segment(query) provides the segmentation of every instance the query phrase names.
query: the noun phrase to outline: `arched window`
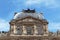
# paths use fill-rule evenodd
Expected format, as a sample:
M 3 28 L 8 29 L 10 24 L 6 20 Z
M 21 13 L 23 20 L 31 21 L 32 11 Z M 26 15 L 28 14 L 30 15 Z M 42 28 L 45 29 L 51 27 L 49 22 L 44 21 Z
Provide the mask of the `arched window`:
M 16 31 L 18 32 L 15 34 L 20 35 L 21 35 L 23 30 L 22 27 L 23 26 L 17 26 Z

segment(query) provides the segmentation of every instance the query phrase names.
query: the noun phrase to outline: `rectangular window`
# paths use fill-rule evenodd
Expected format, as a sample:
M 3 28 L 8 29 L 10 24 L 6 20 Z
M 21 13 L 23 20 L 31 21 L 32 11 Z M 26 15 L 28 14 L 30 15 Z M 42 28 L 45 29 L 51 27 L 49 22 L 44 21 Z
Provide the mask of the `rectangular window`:
M 42 26 L 37 26 L 38 35 L 43 35 L 43 30 Z
M 27 33 L 27 35 L 33 35 L 33 28 L 31 26 L 27 26 L 29 27 L 26 27 Z

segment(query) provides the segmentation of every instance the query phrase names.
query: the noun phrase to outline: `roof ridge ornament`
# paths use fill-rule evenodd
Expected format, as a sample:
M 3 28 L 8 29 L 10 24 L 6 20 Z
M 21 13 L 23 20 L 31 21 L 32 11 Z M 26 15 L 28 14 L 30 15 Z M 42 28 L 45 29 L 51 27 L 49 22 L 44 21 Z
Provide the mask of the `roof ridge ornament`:
M 31 10 L 29 8 L 26 10 L 23 9 L 23 12 L 26 13 L 35 13 L 35 9 Z

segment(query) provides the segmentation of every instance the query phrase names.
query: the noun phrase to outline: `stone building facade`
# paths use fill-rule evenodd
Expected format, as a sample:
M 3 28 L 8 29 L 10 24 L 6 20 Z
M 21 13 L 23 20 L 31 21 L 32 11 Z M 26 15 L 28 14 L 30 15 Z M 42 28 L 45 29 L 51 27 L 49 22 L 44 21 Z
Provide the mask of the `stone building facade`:
M 59 36 L 54 36 L 54 34 L 50 33 L 48 30 L 48 21 L 44 18 L 43 13 L 36 13 L 36 11 L 34 10 L 26 9 L 28 10 L 23 10 L 23 11 L 18 13 L 16 12 L 13 19 L 10 21 L 10 30 L 6 36 L 2 36 L 1 35 L 0 40 L 60 40 Z

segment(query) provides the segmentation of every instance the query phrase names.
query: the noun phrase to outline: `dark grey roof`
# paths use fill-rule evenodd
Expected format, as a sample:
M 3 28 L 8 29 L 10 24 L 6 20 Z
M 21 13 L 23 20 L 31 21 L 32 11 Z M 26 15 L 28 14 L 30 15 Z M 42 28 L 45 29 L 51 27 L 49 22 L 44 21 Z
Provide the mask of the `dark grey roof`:
M 40 19 L 44 19 L 44 16 L 40 13 L 27 13 L 22 12 L 15 14 L 15 15 L 13 19 L 23 18 L 29 16 Z

